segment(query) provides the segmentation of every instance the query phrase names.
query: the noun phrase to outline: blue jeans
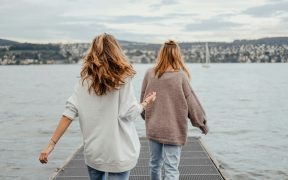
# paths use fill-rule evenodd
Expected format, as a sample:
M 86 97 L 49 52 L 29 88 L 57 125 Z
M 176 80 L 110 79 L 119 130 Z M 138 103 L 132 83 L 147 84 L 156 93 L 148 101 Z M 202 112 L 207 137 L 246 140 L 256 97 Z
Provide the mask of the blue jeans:
M 151 180 L 160 180 L 162 179 L 161 175 L 161 171 L 164 161 L 164 173 L 165 171 L 164 179 L 167 180 L 178 180 L 179 178 L 179 172 L 178 168 L 180 161 L 181 152 L 182 146 L 163 144 L 162 144 L 152 140 L 149 140 L 150 150 L 150 165 L 149 163 L 150 171 L 150 176 Z
M 87 166 L 90 179 L 91 180 L 105 180 L 105 172 L 96 170 L 97 169 L 92 168 L 88 166 Z M 112 172 L 107 173 L 108 180 L 128 180 L 129 178 L 130 171 L 124 171 L 126 172 L 116 173 L 110 173 Z

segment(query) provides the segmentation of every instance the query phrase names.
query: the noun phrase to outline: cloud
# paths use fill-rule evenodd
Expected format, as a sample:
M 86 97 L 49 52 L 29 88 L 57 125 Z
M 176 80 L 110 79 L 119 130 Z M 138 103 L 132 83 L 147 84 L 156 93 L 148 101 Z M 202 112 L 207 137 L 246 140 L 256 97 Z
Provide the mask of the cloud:
M 186 31 L 213 31 L 228 30 L 234 27 L 238 27 L 242 25 L 241 24 L 229 21 L 223 20 L 216 18 L 213 18 L 205 20 L 199 21 L 201 22 L 187 24 L 185 28 Z
M 157 10 L 162 7 L 164 6 L 175 5 L 180 3 L 176 0 L 161 0 L 160 2 L 153 4 L 150 5 L 150 8 L 153 10 Z
M 117 23 L 143 23 L 147 22 L 149 23 L 154 22 L 158 22 L 162 20 L 166 19 L 169 17 L 161 16 L 147 16 L 131 15 L 127 15 L 125 16 L 121 16 L 109 17 L 110 21 Z
M 288 16 L 283 16 L 285 17 L 281 17 L 281 23 L 284 24 L 288 25 Z
M 243 10 L 243 14 L 247 14 L 256 17 L 267 17 L 272 16 L 283 13 L 287 13 L 288 11 L 288 1 L 279 1 L 274 0 L 273 3 L 270 3 L 259 6 L 253 7 L 248 9 L 244 11 Z
M 181 0 L 165 0 L 153 1 L 131 0 L 108 0 L 110 1 L 80 0 L 19 0 L 15 1 L 7 0 L 1 0 L 0 13 L 0 38 L 20 39 L 26 41 L 53 42 L 74 41 L 89 42 L 96 35 L 103 32 L 107 32 L 113 34 L 119 39 L 135 41 L 157 42 L 161 42 L 168 38 L 174 37 L 180 41 L 198 41 L 211 39 L 220 41 L 254 37 L 259 36 L 283 35 L 287 29 L 288 23 L 288 4 L 287 0 L 257 0 L 227 1 L 223 0 L 211 1 L 206 0 L 202 1 L 193 0 L 189 1 Z
M 164 15 L 167 17 L 174 18 L 183 17 L 181 18 L 186 17 L 194 17 L 198 15 L 197 13 L 185 12 L 177 12 L 173 13 L 168 13 Z
M 269 0 L 269 2 L 283 2 L 288 0 Z
M 161 1 L 162 5 L 172 5 L 180 3 L 176 0 L 163 0 Z

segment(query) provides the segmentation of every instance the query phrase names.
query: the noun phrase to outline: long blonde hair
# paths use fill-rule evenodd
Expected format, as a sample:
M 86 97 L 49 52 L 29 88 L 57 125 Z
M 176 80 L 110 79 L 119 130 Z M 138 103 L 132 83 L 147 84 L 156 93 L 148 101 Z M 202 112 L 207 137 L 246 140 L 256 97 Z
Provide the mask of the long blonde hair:
M 84 58 L 83 66 L 80 74 L 82 81 L 82 85 L 84 82 L 84 80 L 88 79 L 92 81 L 89 88 L 89 94 L 92 90 L 98 95 L 104 95 L 113 90 L 119 89 L 120 85 L 124 84 L 125 78 L 134 76 L 135 72 L 131 65 L 124 54 L 118 42 L 113 36 L 109 34 L 104 33 L 99 35 L 94 39 L 90 48 L 87 54 Z
M 182 58 L 181 50 L 179 46 L 176 42 L 172 40 L 168 40 L 168 41 L 164 43 L 160 49 L 160 50 L 157 57 L 157 63 L 154 70 L 157 77 L 159 78 L 164 74 L 167 69 L 167 68 L 171 66 L 173 69 L 174 70 L 183 70 L 190 79 L 191 77 L 191 76 L 189 72 L 184 63 L 184 61 Z

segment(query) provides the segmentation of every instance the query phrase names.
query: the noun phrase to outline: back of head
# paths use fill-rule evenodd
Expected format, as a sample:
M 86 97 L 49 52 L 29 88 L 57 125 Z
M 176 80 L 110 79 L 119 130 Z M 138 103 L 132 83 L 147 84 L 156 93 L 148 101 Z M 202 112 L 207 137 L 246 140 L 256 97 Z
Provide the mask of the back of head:
M 186 67 L 182 58 L 181 50 L 179 46 L 176 42 L 172 40 L 167 40 L 162 46 L 158 54 L 157 61 L 155 69 L 155 73 L 158 78 L 160 78 L 170 66 L 172 68 L 175 70 L 183 70 L 187 75 L 190 79 L 190 75 L 189 72 Z
M 128 77 L 132 77 L 135 73 L 131 65 L 128 61 L 121 48 L 117 41 L 112 35 L 104 33 L 104 34 L 99 35 L 94 39 L 90 48 L 87 54 L 84 58 L 83 66 L 80 75 L 83 83 L 86 79 L 91 81 L 89 89 L 89 94 L 92 90 L 98 95 L 104 95 L 113 90 L 119 89 L 120 85 L 125 84 L 124 80 Z

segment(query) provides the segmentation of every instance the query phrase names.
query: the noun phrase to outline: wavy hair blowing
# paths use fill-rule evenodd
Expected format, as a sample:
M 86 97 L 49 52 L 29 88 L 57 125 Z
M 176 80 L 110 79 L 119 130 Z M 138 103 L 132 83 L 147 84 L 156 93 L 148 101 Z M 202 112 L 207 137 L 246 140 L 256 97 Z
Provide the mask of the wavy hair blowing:
M 131 65 L 124 54 L 118 42 L 112 35 L 104 33 L 98 36 L 94 39 L 90 48 L 87 54 L 84 58 L 83 62 L 83 66 L 80 74 L 82 82 L 82 86 L 86 79 L 88 79 L 92 82 L 89 87 L 89 94 L 92 90 L 98 95 L 104 95 L 113 90 L 119 89 L 120 85 L 124 84 L 125 78 L 134 76 L 135 72 Z
M 164 43 L 160 49 L 160 50 L 157 57 L 157 63 L 155 69 L 155 73 L 158 78 L 160 78 L 164 73 L 167 69 L 168 67 L 172 67 L 174 71 L 175 70 L 179 70 L 182 69 L 189 78 L 191 78 L 191 76 L 189 72 L 184 63 L 184 61 L 182 58 L 181 50 L 179 46 L 176 42 L 172 40 L 168 40 L 168 41 Z

